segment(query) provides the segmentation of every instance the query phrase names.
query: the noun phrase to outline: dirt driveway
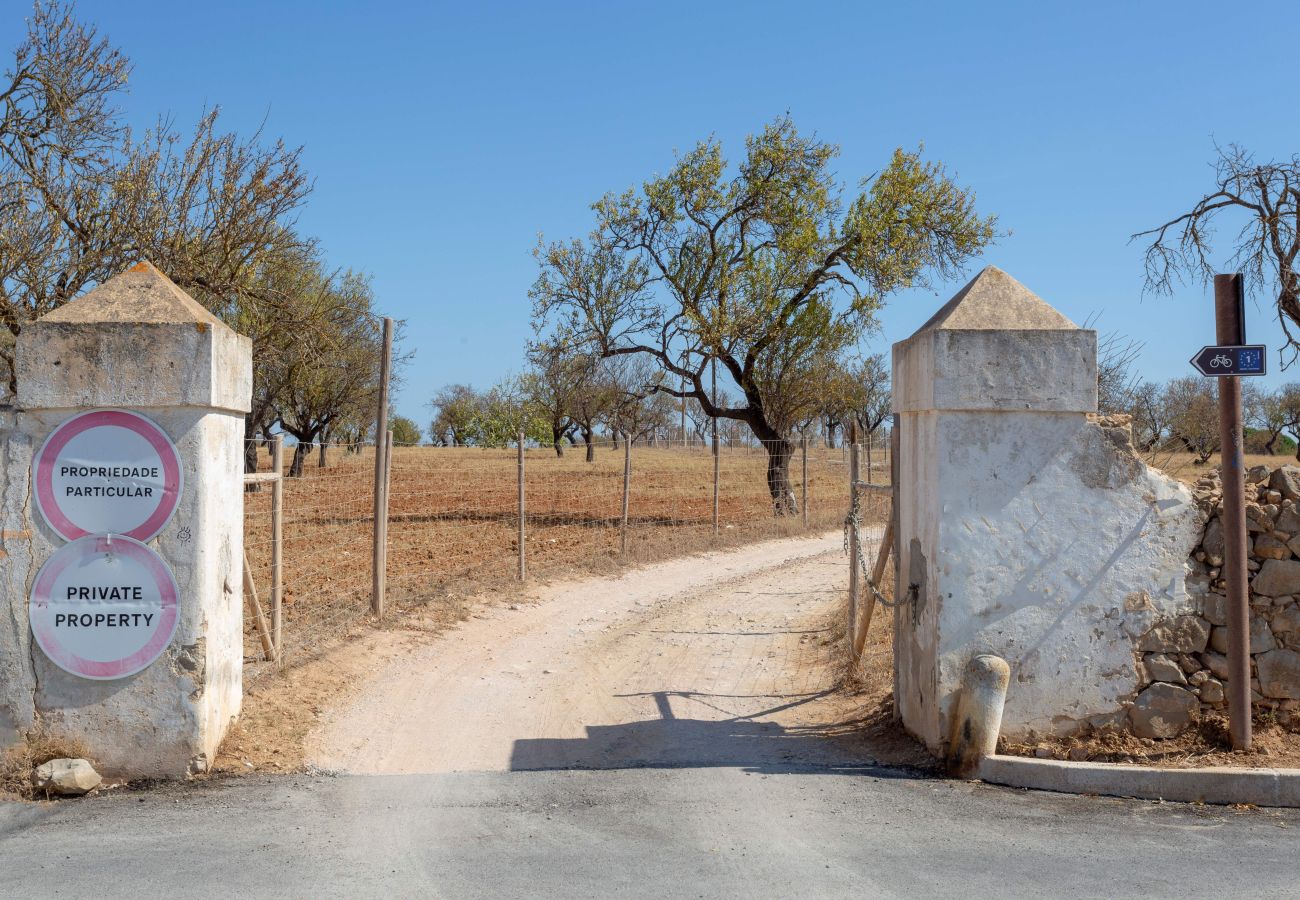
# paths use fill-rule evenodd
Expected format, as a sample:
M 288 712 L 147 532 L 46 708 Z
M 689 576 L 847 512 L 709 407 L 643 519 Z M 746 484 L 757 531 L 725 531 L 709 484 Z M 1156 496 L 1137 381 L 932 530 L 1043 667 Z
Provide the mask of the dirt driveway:
M 907 742 L 884 736 L 878 703 L 887 685 L 844 690 L 835 623 L 848 576 L 839 533 L 811 539 L 783 540 L 641 568 L 618 577 L 557 584 L 539 589 L 527 602 L 488 609 L 434 641 L 395 656 L 341 706 L 329 712 L 308 743 L 308 758 L 318 766 L 358 773 L 407 773 L 719 765 L 764 769 L 809 766 L 853 767 L 872 762 L 920 763 L 925 759 Z

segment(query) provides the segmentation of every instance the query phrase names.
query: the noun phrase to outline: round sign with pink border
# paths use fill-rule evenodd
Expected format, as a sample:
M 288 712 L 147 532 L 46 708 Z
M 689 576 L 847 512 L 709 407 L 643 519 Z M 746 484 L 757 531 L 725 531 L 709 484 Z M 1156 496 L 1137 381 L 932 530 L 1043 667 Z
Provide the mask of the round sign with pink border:
M 176 511 L 184 484 L 179 452 L 169 437 L 155 422 L 137 413 L 112 408 L 84 412 L 62 423 L 49 436 L 37 454 L 34 470 L 36 503 L 47 523 L 66 541 L 94 534 L 124 535 L 145 542 L 156 536 Z
M 38 571 L 30 597 L 29 616 L 34 638 L 49 659 L 61 669 L 87 679 L 110 680 L 131 676 L 153 663 L 170 643 L 178 622 L 178 588 L 170 568 L 158 554 L 141 542 L 118 535 L 96 535 L 76 539 L 60 547 Z

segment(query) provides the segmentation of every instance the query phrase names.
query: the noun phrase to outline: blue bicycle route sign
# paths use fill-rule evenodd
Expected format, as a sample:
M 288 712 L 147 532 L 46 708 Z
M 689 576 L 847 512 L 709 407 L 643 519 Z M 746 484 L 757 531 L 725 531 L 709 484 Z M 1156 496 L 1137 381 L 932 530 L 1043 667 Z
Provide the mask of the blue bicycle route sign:
M 1202 375 L 1211 377 L 1234 376 L 1261 376 L 1266 374 L 1266 365 L 1267 351 L 1265 345 L 1232 345 L 1227 346 L 1205 346 L 1189 361 Z

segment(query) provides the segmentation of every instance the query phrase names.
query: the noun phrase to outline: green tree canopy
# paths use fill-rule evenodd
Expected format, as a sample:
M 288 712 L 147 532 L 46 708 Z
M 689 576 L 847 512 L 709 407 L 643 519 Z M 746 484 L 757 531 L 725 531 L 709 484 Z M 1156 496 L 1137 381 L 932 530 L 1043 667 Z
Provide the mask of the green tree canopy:
M 897 150 L 885 168 L 847 195 L 830 168 L 838 150 L 814 136 L 800 134 L 789 117 L 780 117 L 747 141 L 744 155 L 733 169 L 716 140 L 706 140 L 677 159 L 668 172 L 620 194 L 609 194 L 593 205 L 597 224 L 587 239 L 538 244 L 539 275 L 531 292 L 535 319 L 603 357 L 638 356 L 652 361 L 658 374 L 655 392 L 693 398 L 710 414 L 744 422 L 769 450 L 768 485 L 778 514 L 795 511 L 788 475 L 792 427 L 808 417 L 807 381 L 876 325 L 876 312 L 890 293 L 953 274 L 995 238 L 995 219 L 977 214 L 973 194 L 948 178 L 942 165 L 924 161 L 919 153 Z M 714 408 L 705 371 L 713 357 L 736 388 L 736 405 Z
M 392 415 L 389 419 L 389 427 L 393 434 L 394 444 L 398 446 L 411 446 L 420 444 L 422 436 L 420 428 L 412 419 L 398 415 Z

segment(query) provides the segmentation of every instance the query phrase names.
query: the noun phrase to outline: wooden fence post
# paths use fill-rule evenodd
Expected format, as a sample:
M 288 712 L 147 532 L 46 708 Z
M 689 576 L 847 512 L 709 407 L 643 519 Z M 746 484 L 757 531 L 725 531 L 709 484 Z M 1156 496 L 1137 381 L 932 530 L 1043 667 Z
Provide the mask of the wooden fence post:
M 848 644 L 851 653 L 856 634 L 857 612 L 860 590 L 860 522 L 854 521 L 850 527 L 849 540 L 850 570 L 849 577 Z M 860 513 L 860 507 L 857 502 L 860 461 L 857 427 L 855 422 L 851 429 L 850 459 L 849 464 L 850 510 Z
M 385 576 L 387 536 L 387 494 L 388 474 L 386 469 L 390 370 L 393 335 L 393 319 L 385 317 L 383 321 L 383 342 L 380 373 L 380 387 L 376 415 L 375 444 L 376 452 L 374 486 L 374 521 L 372 555 L 372 586 L 371 609 L 374 615 L 382 617 L 384 609 L 386 581 Z
M 391 468 L 393 433 L 388 431 L 384 433 L 382 443 L 377 446 L 377 453 L 382 463 L 381 489 L 376 504 L 376 513 L 379 538 L 375 560 L 376 577 L 372 602 L 372 608 L 376 616 L 382 617 L 385 611 L 386 601 L 386 570 L 388 539 L 389 511 L 389 492 L 391 480 Z
M 276 435 L 272 440 L 271 456 L 273 472 L 276 476 L 272 483 L 271 513 L 272 535 L 271 578 L 271 627 L 277 662 L 283 662 L 282 626 L 283 568 L 283 435 Z
M 522 583 L 526 578 L 526 562 L 525 539 L 526 530 L 525 469 L 525 452 L 524 448 L 525 434 L 521 430 L 518 435 L 517 476 L 518 501 L 517 506 L 518 532 L 517 536 L 518 552 L 518 578 Z
M 631 453 L 631 435 L 625 435 L 624 444 L 624 464 L 620 538 L 621 552 L 626 555 L 628 542 L 628 524 L 630 489 Z
M 712 515 L 713 532 L 716 537 L 720 532 L 720 456 L 719 439 L 715 431 L 712 437 L 713 465 L 713 474 Z
M 808 440 L 806 434 L 801 440 L 802 472 L 802 482 L 801 501 L 803 524 L 805 531 L 808 527 L 809 523 L 808 498 Z
M 713 465 L 713 532 L 716 537 L 720 532 L 720 447 L 717 415 L 714 415 L 711 419 Z M 711 401 L 716 413 L 717 399 L 717 361 L 716 356 L 711 359 Z
M 270 661 L 275 660 L 277 655 L 270 628 L 268 627 L 251 572 L 251 566 L 246 550 L 243 555 L 243 587 L 246 601 L 253 614 L 254 620 L 263 650 L 264 657 Z
M 867 598 L 863 621 L 854 640 L 853 647 L 853 657 L 856 661 L 861 657 L 876 605 L 876 597 L 892 547 L 894 530 L 894 511 L 891 503 L 891 509 L 878 551 L 869 586 L 872 591 Z

